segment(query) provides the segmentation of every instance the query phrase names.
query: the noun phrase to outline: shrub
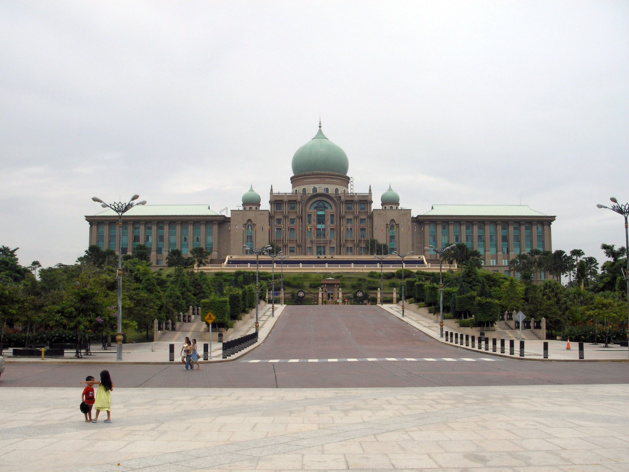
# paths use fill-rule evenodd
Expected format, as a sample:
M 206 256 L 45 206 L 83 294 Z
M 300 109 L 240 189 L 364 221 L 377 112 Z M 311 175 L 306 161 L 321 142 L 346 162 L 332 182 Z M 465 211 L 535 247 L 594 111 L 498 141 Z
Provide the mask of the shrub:
M 458 323 L 461 328 L 470 328 L 475 326 L 475 322 L 474 318 L 467 318 L 469 319 L 464 319 L 458 320 Z

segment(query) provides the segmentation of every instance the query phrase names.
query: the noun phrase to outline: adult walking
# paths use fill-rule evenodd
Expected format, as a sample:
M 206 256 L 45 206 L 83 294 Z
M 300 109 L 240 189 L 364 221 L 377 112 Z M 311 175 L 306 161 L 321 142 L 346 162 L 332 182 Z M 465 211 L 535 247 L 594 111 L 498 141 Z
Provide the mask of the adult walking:
M 192 370 L 191 357 L 192 351 L 192 347 L 191 343 L 190 338 L 186 336 L 184 343 L 182 346 L 181 353 L 182 360 L 185 364 L 185 370 Z

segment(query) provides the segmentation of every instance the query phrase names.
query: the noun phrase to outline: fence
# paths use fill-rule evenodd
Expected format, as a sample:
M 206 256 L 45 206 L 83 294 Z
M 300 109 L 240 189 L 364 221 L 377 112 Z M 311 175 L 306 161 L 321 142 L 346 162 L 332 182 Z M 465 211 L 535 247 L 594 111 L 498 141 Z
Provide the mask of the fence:
M 230 356 L 254 344 L 258 341 L 258 331 L 233 340 L 225 341 L 222 344 L 222 358 L 225 359 Z

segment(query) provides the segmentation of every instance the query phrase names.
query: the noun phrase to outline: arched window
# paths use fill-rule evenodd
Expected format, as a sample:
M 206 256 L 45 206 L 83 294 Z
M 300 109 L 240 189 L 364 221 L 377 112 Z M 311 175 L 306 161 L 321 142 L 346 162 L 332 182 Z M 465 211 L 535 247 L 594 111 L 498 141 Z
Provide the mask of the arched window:
M 318 188 L 314 187 L 313 186 L 312 193 L 317 193 L 317 189 Z
M 396 225 L 394 221 L 390 221 L 392 222 L 389 225 L 389 232 L 388 239 L 389 253 L 391 253 L 395 251 L 397 251 L 397 236 Z
M 327 188 L 324 188 L 324 191 L 327 195 L 329 192 L 329 188 L 325 187 Z
M 306 194 L 306 190 L 304 187 L 302 190 L 302 194 Z
M 333 209 L 332 205 L 328 202 L 324 200 L 318 200 L 310 204 L 309 211 L 315 212 L 315 217 L 316 239 L 326 239 L 326 212 Z M 318 249 L 318 255 L 325 255 L 324 249 Z
M 339 189 L 337 188 L 335 188 L 335 195 L 338 195 L 339 193 Z
M 250 254 L 252 253 L 253 245 L 253 225 L 249 222 L 246 227 L 246 239 L 245 246 L 247 247 L 246 251 L 249 255 Z

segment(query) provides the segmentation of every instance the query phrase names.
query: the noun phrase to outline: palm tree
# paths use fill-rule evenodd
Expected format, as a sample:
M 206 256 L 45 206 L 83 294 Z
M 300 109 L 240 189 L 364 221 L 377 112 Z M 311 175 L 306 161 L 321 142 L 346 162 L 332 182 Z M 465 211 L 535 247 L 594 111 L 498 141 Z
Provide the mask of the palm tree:
M 210 252 L 205 249 L 201 247 L 195 247 L 191 249 L 190 253 L 194 260 L 197 267 L 199 267 L 206 264 L 209 256 L 210 256 Z

